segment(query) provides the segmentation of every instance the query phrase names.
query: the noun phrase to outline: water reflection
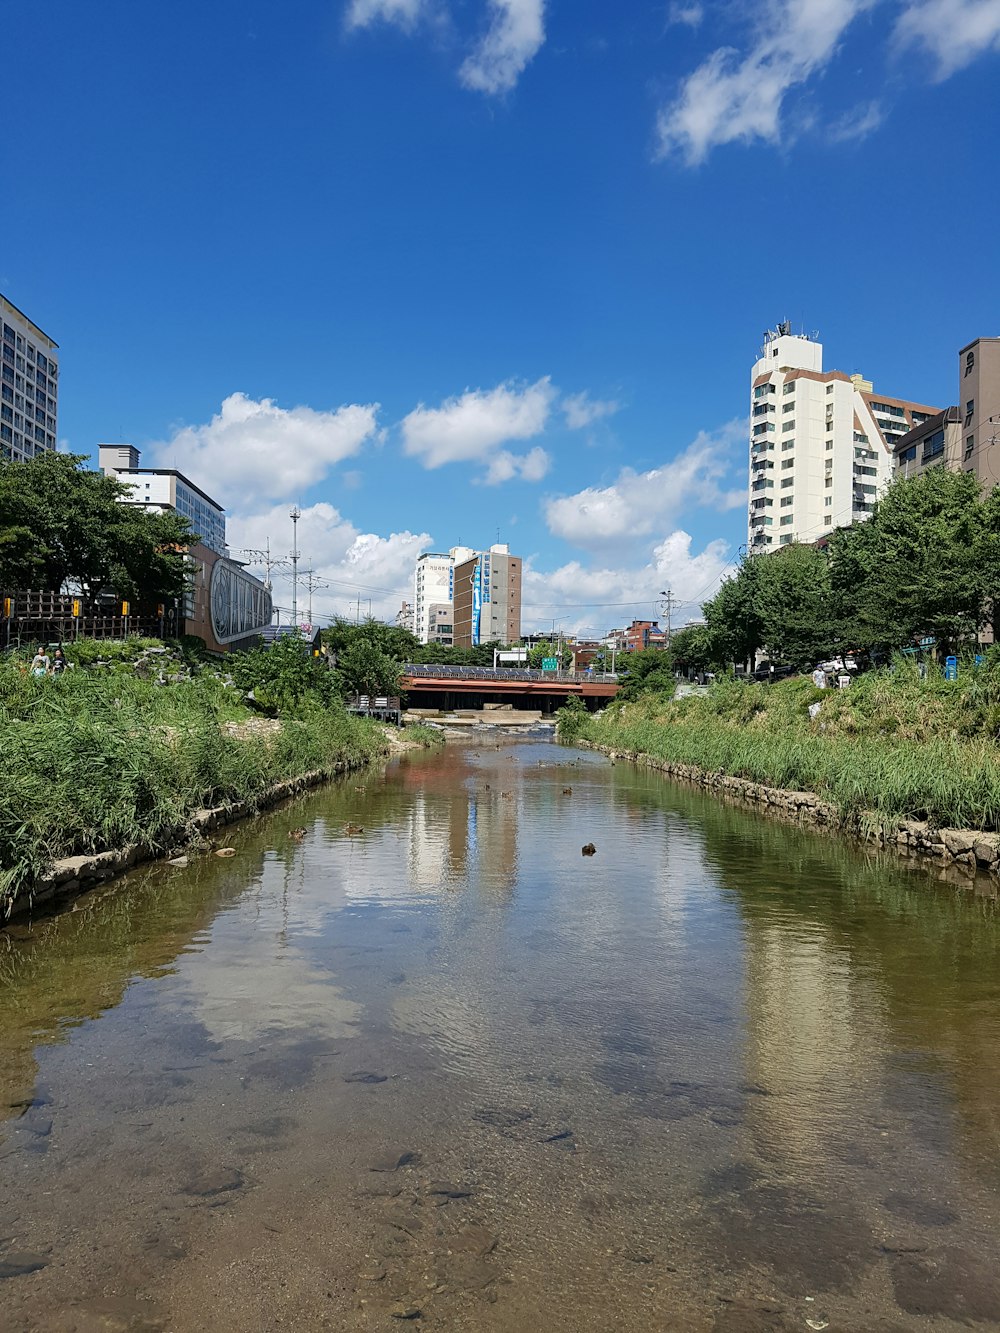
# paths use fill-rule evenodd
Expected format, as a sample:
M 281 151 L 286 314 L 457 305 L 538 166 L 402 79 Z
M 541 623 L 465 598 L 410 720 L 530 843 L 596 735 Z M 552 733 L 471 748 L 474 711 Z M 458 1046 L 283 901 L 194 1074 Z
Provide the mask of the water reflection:
M 490 742 L 417 757 L 342 782 L 232 833 L 235 858 L 199 857 L 186 871 L 156 866 L 54 918 L 12 932 L 0 957 L 0 1063 L 6 1116 L 0 1202 L 16 1220 L 17 1248 L 45 1262 L 5 1281 L 15 1328 L 163 1327 L 271 1328 L 275 1298 L 294 1327 L 382 1327 L 394 1302 L 417 1303 L 428 1326 L 494 1329 L 800 1328 L 812 1315 L 836 1328 L 956 1328 L 967 1315 L 1000 1326 L 1000 1293 L 991 1274 L 992 1236 L 1000 1219 L 995 1051 L 1000 1026 L 996 906 L 818 833 L 770 822 L 627 766 L 545 744 Z M 131 1291 L 132 1306 L 104 1311 L 108 1289 Z

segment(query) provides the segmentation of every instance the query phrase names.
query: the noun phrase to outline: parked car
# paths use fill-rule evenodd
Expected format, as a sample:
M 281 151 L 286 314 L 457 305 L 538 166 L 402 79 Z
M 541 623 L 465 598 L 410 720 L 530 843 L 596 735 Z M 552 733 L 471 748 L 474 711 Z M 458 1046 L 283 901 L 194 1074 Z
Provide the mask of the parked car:
M 791 665 L 775 663 L 765 660 L 758 664 L 753 673 L 753 678 L 759 682 L 771 682 L 787 678 L 795 673 L 795 669 Z

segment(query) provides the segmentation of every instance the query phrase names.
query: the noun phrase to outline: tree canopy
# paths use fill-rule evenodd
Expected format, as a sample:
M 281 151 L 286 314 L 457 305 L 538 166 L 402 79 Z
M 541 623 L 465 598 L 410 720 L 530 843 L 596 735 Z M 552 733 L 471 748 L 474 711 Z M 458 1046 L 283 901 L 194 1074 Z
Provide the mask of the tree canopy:
M 196 540 L 187 519 L 172 513 L 152 514 L 136 504 L 122 503 L 131 496 L 131 488 L 116 479 L 85 468 L 85 457 L 47 451 L 29 462 L 0 461 L 0 586 L 10 590 L 28 589 L 57 592 L 69 585 L 93 608 L 103 592 L 112 591 L 118 596 L 146 603 L 182 596 L 185 584 L 184 548 Z
M 978 632 L 989 620 L 1000 579 L 1000 488 L 984 494 L 975 475 L 935 468 L 914 477 L 895 479 L 866 521 L 833 531 L 825 549 L 796 543 L 769 553 L 744 557 L 738 570 L 703 607 L 707 633 L 702 647 L 715 664 L 749 662 L 761 649 L 777 661 L 800 667 L 847 650 L 899 651 L 929 637 L 948 652 L 975 641 Z

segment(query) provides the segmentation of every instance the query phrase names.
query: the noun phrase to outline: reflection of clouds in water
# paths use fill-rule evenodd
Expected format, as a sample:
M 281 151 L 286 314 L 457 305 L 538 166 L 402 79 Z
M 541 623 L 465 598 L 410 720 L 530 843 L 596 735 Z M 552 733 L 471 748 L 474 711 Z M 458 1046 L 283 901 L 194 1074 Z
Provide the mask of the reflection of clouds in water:
M 313 879 L 302 865 L 290 865 L 269 856 L 255 890 L 214 920 L 204 951 L 184 953 L 177 961 L 177 978 L 194 1007 L 196 1016 L 215 1040 L 251 1040 L 269 1032 L 276 1034 L 309 1027 L 335 1037 L 353 1035 L 362 1014 L 362 1005 L 345 998 L 327 970 L 315 966 L 289 940 L 310 938 L 322 933 L 324 911 L 339 908 L 344 898 L 329 893 L 328 880 Z
M 849 957 L 823 925 L 803 919 L 791 930 L 787 921 L 772 925 L 757 920 L 745 934 L 745 1003 L 748 1077 L 774 1093 L 756 1106 L 756 1128 L 783 1151 L 813 1159 L 819 1147 L 838 1134 L 854 1133 L 861 1103 L 870 1102 L 861 1118 L 876 1116 L 887 1053 L 880 1035 L 885 1031 L 885 1004 L 876 986 L 854 972 Z

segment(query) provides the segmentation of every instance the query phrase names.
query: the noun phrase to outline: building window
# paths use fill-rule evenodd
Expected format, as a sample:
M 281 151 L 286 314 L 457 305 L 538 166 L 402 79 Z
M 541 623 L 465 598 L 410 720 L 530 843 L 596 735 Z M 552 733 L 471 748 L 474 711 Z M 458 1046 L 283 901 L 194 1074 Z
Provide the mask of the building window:
M 972 455 L 974 448 L 974 435 L 966 436 L 965 447 L 965 458 L 967 459 Z
M 795 424 L 794 420 L 789 420 L 791 421 L 784 422 L 782 426 L 782 433 L 786 433 L 795 429 Z
M 794 439 L 790 439 L 786 441 L 783 441 L 781 447 L 783 452 L 794 448 L 795 441 Z
M 898 455 L 897 464 L 902 465 L 909 462 L 915 461 L 917 449 L 915 444 L 903 451 Z
M 922 462 L 924 463 L 944 453 L 944 429 L 939 429 L 925 439 L 922 454 Z
M 827 475 L 825 478 L 824 484 L 826 488 L 831 488 L 833 483 L 832 475 Z
M 795 405 L 793 401 L 788 403 L 784 404 L 782 409 L 783 413 L 787 413 L 795 410 Z M 786 385 L 786 392 L 788 391 Z
M 780 503 L 780 507 L 790 507 L 793 503 L 793 497 L 790 496 L 781 498 Z
M 826 386 L 826 395 L 832 395 L 834 391 L 834 387 L 832 383 Z
M 832 506 L 832 496 L 827 496 L 824 500 L 824 506 L 828 508 Z
M 971 423 L 974 413 L 975 405 L 973 400 L 969 400 L 966 405 L 966 411 L 964 424 L 967 428 Z
M 828 526 L 832 526 L 832 515 L 824 515 L 824 525 Z
M 784 489 L 791 487 L 794 483 L 794 478 L 786 478 L 781 481 L 781 488 Z

